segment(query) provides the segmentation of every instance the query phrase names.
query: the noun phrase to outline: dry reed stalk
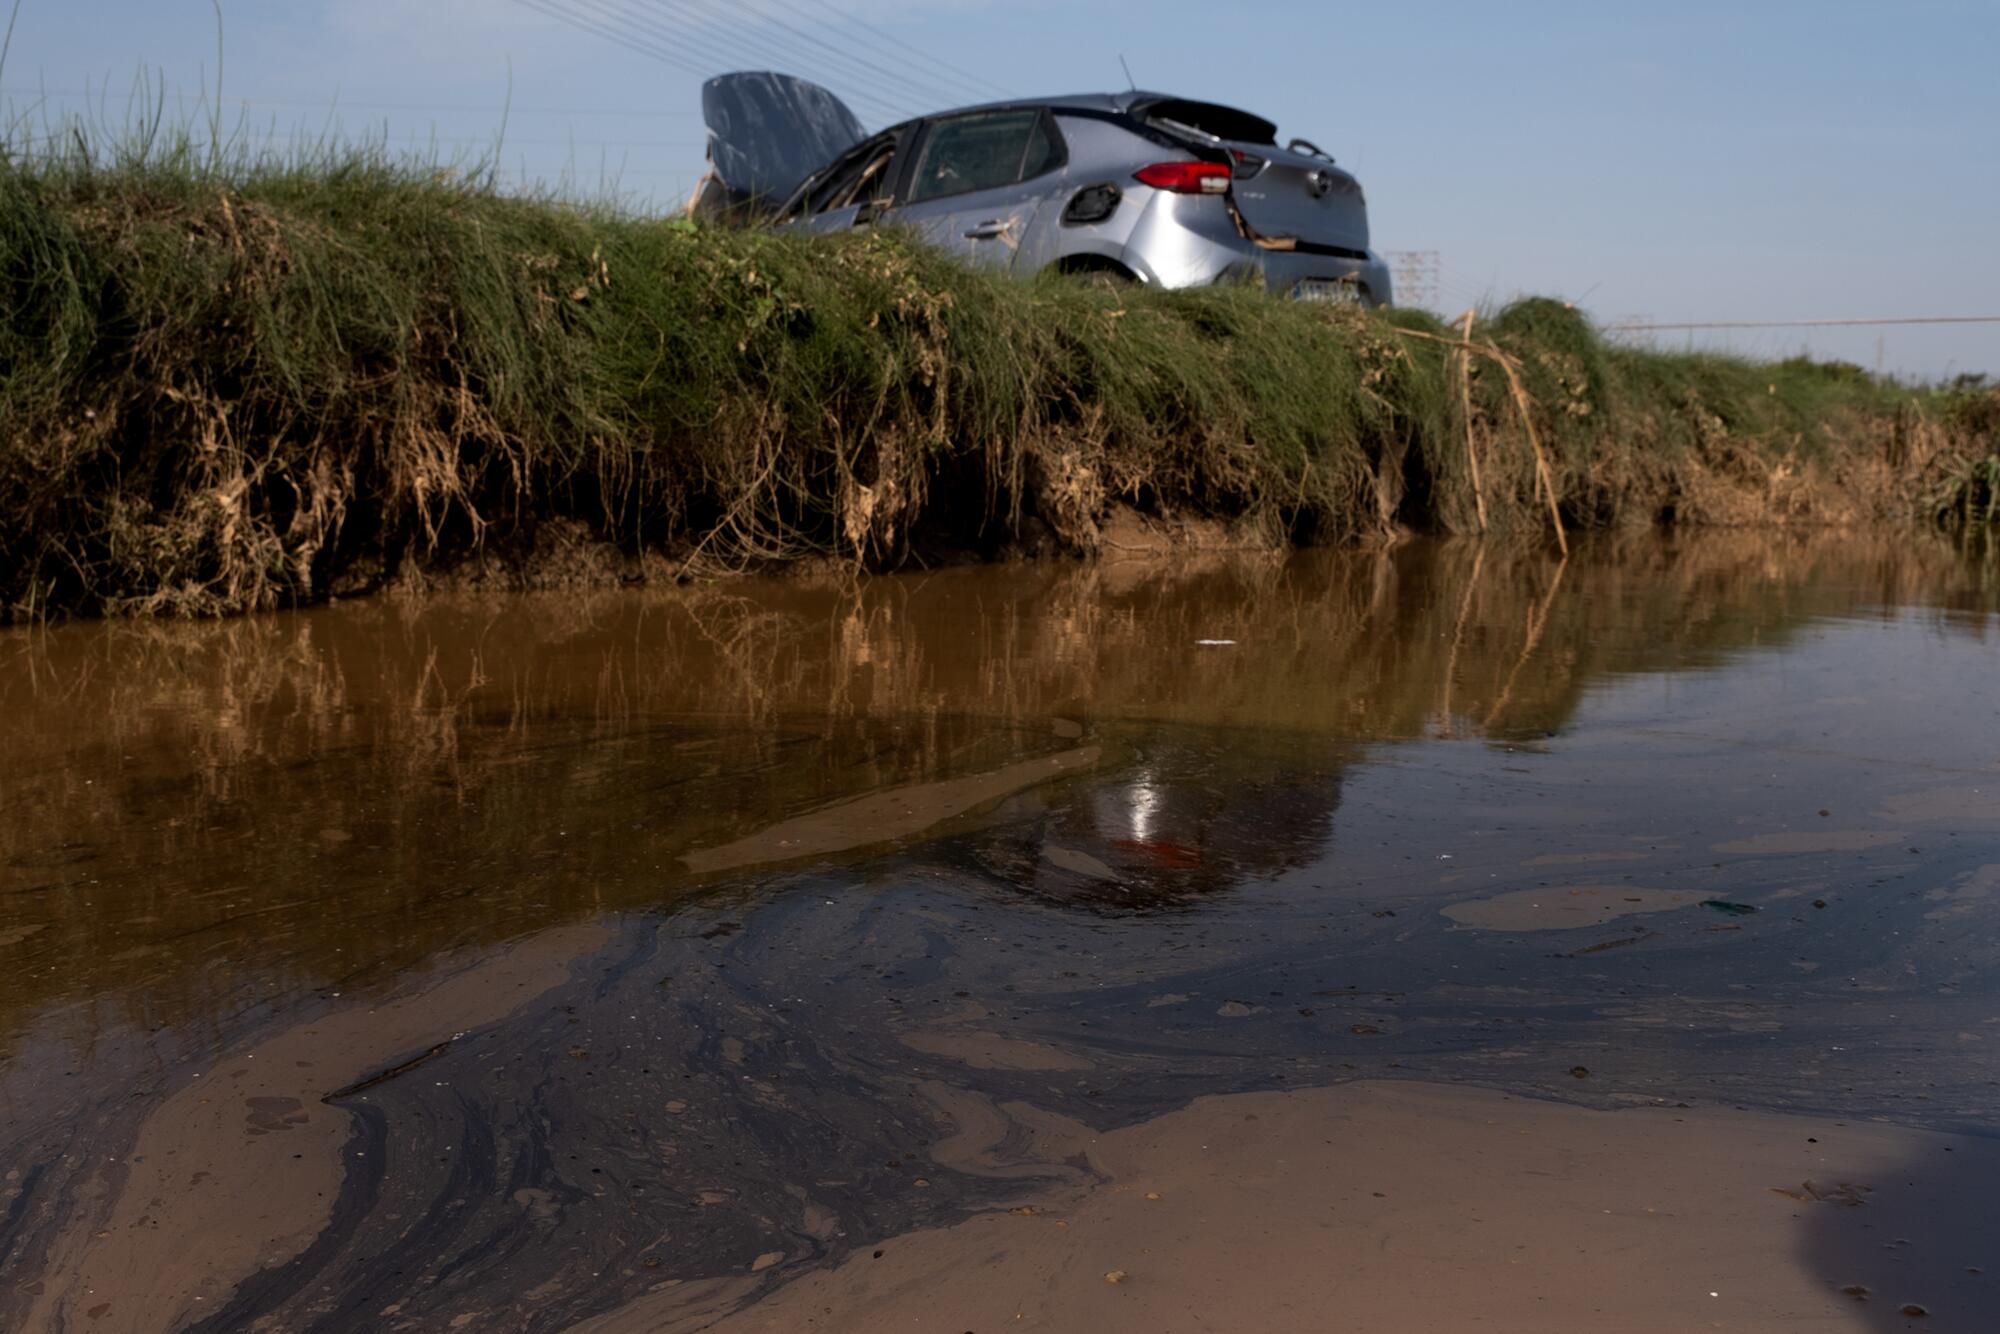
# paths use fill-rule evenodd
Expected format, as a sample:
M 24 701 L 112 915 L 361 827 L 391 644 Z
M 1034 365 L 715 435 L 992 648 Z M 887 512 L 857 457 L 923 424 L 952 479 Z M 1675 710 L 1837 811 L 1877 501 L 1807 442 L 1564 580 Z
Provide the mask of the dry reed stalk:
M 1480 466 L 1476 447 L 1470 397 L 1470 354 L 1461 350 L 1458 354 L 1461 384 L 1461 406 L 1466 436 L 1466 451 L 1475 501 L 1479 530 L 1484 534 L 1488 529 L 1488 518 Z M 1476 311 L 1469 308 L 1464 315 L 1464 338 L 1466 345 L 1470 347 Z
M 1418 330 L 1398 329 L 1393 331 L 1402 335 L 1440 343 L 1488 356 L 1500 365 L 1507 378 L 1514 401 L 1535 459 L 1539 486 L 1545 497 L 1561 552 L 1566 558 L 1568 551 L 1565 528 L 1561 518 L 1551 470 L 1532 421 L 1531 406 L 1519 378 L 1515 360 L 1490 340 L 1483 346 L 1473 343 L 1468 339 L 1450 339 Z
M 1549 509 L 1560 550 L 1566 559 L 1568 547 L 1551 471 L 1532 421 L 1531 406 L 1513 363 L 1495 347 L 1494 352 L 1506 375 L 1525 431 L 1535 458 L 1537 473 Z

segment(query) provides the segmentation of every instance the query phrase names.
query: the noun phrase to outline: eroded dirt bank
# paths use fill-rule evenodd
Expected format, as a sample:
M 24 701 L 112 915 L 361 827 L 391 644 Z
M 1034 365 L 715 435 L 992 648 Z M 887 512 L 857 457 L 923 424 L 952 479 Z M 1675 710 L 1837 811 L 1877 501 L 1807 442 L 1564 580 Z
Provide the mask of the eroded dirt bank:
M 327 171 L 138 169 L 55 152 L 0 172 L 0 285 L 13 303 L 0 340 L 0 620 L 95 612 L 218 614 L 271 608 L 459 570 L 511 586 L 695 575 L 819 556 L 869 568 L 920 568 L 941 558 L 1118 548 L 1121 505 L 1173 525 L 1192 517 L 1250 530 L 1267 543 L 1361 543 L 1397 530 L 1495 534 L 1654 524 L 1988 523 L 2000 510 L 2000 397 L 1973 378 L 1956 387 L 1914 389 L 1847 366 L 1662 351 L 1608 340 L 1566 302 L 1531 298 L 1457 326 L 1419 309 L 1372 313 L 1277 300 L 1243 288 L 1117 291 L 995 278 L 887 229 L 820 238 L 695 227 L 522 198 L 368 158 Z

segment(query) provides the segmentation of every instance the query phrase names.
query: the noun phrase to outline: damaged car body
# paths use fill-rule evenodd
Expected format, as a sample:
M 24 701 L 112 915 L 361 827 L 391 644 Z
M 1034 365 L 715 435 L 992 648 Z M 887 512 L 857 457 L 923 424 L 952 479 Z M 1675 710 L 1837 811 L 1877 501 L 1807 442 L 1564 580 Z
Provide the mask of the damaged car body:
M 1392 298 L 1388 268 L 1370 248 L 1365 195 L 1358 181 L 1311 142 L 1295 138 L 1280 146 L 1272 122 L 1225 106 L 1139 91 L 1009 101 L 948 111 L 897 124 L 870 136 L 832 93 L 792 76 L 758 73 L 720 76 L 703 88 L 712 170 L 693 204 L 695 212 L 823 234 L 867 226 L 899 226 L 978 265 L 1028 275 L 1049 271 L 1170 288 L 1241 282 L 1293 299 L 1380 306 Z

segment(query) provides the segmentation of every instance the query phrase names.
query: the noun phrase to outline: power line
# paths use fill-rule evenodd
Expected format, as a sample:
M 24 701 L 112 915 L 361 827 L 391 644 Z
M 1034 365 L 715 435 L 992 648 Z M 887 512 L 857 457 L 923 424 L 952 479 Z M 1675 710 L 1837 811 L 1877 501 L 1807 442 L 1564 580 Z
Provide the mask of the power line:
M 594 34 L 624 48 L 653 58 L 700 78 L 708 78 L 708 72 L 701 66 L 676 54 L 630 38 L 580 15 L 571 13 L 545 0 L 515 0 L 516 3 L 566 24 Z
M 600 21 L 615 31 L 607 33 L 601 25 L 593 30 L 632 49 L 655 56 L 706 79 L 719 68 L 741 61 L 769 63 L 767 51 L 735 34 L 709 29 L 697 37 L 634 14 L 606 0 L 570 0 L 598 13 Z M 851 98 L 887 113 L 892 120 L 906 119 L 910 112 L 888 99 L 874 94 L 854 93 Z M 589 22 L 566 7 L 552 8 L 546 0 L 520 0 L 544 12 L 582 26 Z M 712 63 L 707 69 L 690 61 L 676 46 Z
M 504 109 L 498 104 L 351 101 L 337 97 L 320 100 L 231 96 L 224 101 L 235 106 L 275 106 L 338 111 L 347 109 L 360 110 L 448 112 L 473 111 L 492 114 Z M 504 108 L 509 115 L 550 115 L 667 118 L 693 118 L 700 114 L 691 110 L 534 107 L 509 106 Z M 0 96 L 97 100 L 107 96 L 102 90 L 63 90 L 29 89 L 0 87 Z
M 669 177 L 683 184 L 698 174 L 679 168 L 665 167 L 651 168 L 622 166 L 594 173 L 615 180 L 628 176 Z M 580 173 L 568 166 L 554 170 L 521 166 L 498 166 L 492 169 L 500 175 L 528 180 L 555 178 L 578 178 Z
M 643 30 L 634 32 L 629 21 L 622 23 L 614 12 L 607 21 L 577 13 L 550 0 L 515 0 L 520 4 L 570 26 L 600 37 L 626 50 L 652 58 L 704 81 L 712 75 L 717 65 L 732 63 L 740 57 L 716 54 L 715 50 L 682 41 L 684 45 L 695 46 L 694 55 L 709 63 L 704 64 L 661 42 Z
M 745 59 L 763 59 L 763 52 L 736 42 L 735 35 L 712 31 L 694 34 L 685 29 L 678 31 L 605 0 L 570 0 L 570 5 L 581 5 L 596 12 L 607 22 L 639 37 L 640 41 L 663 44 L 674 49 L 683 49 L 712 64 L 724 64 Z
M 745 58 L 718 44 L 693 40 L 655 25 L 639 23 L 598 0 L 579 0 L 600 15 L 594 18 L 549 0 L 515 0 L 520 4 L 568 25 L 598 36 L 624 49 L 655 59 L 705 81 L 718 69 Z M 855 99 L 887 108 L 893 119 L 903 119 L 905 113 L 877 99 L 864 97 Z M 753 53 L 749 58 L 754 62 L 763 61 L 762 53 Z M 687 54 L 675 47 L 687 47 Z
M 863 55 L 849 53 L 774 16 L 761 8 L 752 0 L 733 0 L 741 9 L 755 15 L 762 23 L 789 35 L 804 44 L 805 49 L 818 58 L 839 61 L 848 67 L 850 77 L 866 80 L 877 78 L 900 82 L 899 90 L 905 93 L 915 93 L 927 99 L 948 103 L 957 97 L 957 91 L 944 84 L 931 83 L 928 78 L 909 69 L 890 69 L 876 63 Z M 726 14 L 729 6 L 719 6 L 716 0 L 704 0 L 703 7 L 713 12 L 719 8 Z M 670 3 L 678 5 L 686 0 L 645 0 L 659 8 Z
M 615 148 L 658 148 L 697 150 L 707 147 L 703 141 L 559 139 L 508 136 L 501 145 L 506 150 L 522 147 L 568 148 L 572 151 Z M 398 135 L 371 135 L 356 141 L 353 146 L 364 149 L 374 146 L 385 148 L 421 148 L 427 146 L 460 147 L 493 147 L 496 136 L 436 136 L 417 132 Z M 0 145 L 16 148 L 65 145 L 75 141 L 68 130 L 34 134 L 8 133 L 0 129 Z M 296 147 L 300 136 L 260 136 L 251 142 L 252 146 L 276 147 L 287 139 Z
M 1001 97 L 1011 96 L 1010 90 L 959 67 L 943 61 L 918 48 L 889 32 L 847 11 L 821 0 L 820 8 L 839 19 L 864 30 L 943 70 L 957 75 Z M 808 14 L 791 0 L 772 0 L 779 6 L 791 12 L 813 17 L 824 26 L 824 20 Z
M 705 141 L 685 140 L 644 140 L 549 138 L 525 138 L 508 134 L 504 140 L 504 146 L 509 149 L 517 147 L 626 148 L 644 147 L 649 148 L 699 149 L 706 147 Z M 404 134 L 366 137 L 361 142 L 378 142 L 398 144 L 415 144 L 432 143 L 458 145 L 491 144 L 497 136 L 437 136 L 415 131 Z
M 1869 326 L 1976 324 L 2000 324 L 2000 315 L 1948 316 L 1816 319 L 1765 321 L 1729 321 L 1662 323 L 1616 323 L 1603 326 L 1606 331 L 1634 332 L 1712 330 L 1723 329 L 1768 329 Z
M 839 60 L 841 65 L 828 65 L 848 87 L 870 88 L 881 81 L 877 75 L 887 75 L 892 85 L 899 77 L 889 72 L 876 70 L 784 24 L 775 25 L 785 33 L 797 36 L 777 36 L 767 32 L 750 33 L 746 25 L 736 22 L 726 6 L 710 20 L 687 10 L 686 0 L 638 0 L 652 9 L 664 11 L 719 42 L 727 40 L 739 51 L 748 50 L 751 64 L 771 64 L 771 52 L 778 52 L 810 72 L 817 63 Z M 911 118 L 911 109 L 892 94 L 879 95 L 873 91 L 849 93 L 853 100 L 868 102 L 897 120 Z M 634 16 L 630 20 L 659 32 L 668 32 L 656 22 Z M 750 10 L 747 0 L 737 0 L 741 9 Z M 906 95 L 911 90 L 901 85 L 895 91 Z M 711 1 L 702 7 L 712 11 L 717 8 Z M 769 23 L 768 16 L 757 15 Z

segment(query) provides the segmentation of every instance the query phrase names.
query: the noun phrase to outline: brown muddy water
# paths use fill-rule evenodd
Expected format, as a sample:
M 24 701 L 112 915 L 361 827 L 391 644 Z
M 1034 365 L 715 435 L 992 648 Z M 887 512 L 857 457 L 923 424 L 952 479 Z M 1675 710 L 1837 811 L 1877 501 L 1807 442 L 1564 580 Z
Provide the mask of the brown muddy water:
M 1570 559 L 1467 543 L 1160 564 L 970 568 L 820 587 L 796 583 L 350 605 L 223 624 L 81 624 L 0 636 L 0 1320 L 4 1330 L 1506 1330 L 2000 1329 L 2000 565 L 1931 533 L 1631 536 L 1584 543 Z

